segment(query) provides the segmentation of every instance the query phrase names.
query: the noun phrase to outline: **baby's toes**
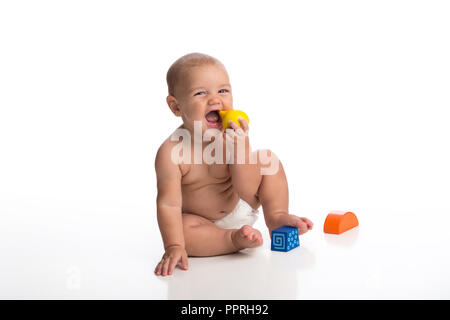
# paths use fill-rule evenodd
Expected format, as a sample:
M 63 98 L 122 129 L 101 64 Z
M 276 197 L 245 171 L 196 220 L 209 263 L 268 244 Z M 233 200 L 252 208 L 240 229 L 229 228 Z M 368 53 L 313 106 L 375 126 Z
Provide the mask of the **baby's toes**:
M 248 237 L 248 239 L 252 241 L 257 242 L 259 237 L 260 237 L 260 234 L 258 230 L 254 229 L 250 232 L 250 233 Z
M 252 234 L 253 228 L 247 225 L 245 225 L 241 228 L 241 232 L 242 234 L 245 238 L 249 238 Z
M 296 223 L 295 227 L 296 226 L 297 227 L 299 234 L 303 234 L 307 232 L 308 231 L 308 227 L 306 223 L 303 221 L 299 219 Z
M 255 229 L 254 228 L 252 234 L 251 232 L 251 237 L 249 239 L 252 243 L 252 247 L 254 247 L 262 245 L 263 241 L 261 233 L 257 230 Z
M 262 245 L 263 241 L 262 236 L 260 232 L 257 232 L 255 236 L 255 241 L 258 245 Z
M 241 229 L 241 233 L 243 237 L 250 241 L 253 241 L 255 238 L 255 232 L 256 230 L 252 228 L 252 227 L 248 225 L 244 225 Z
M 289 215 L 289 225 L 297 228 L 300 235 L 301 234 L 306 233 L 308 229 L 308 227 L 307 225 L 301 218 L 294 215 Z
M 247 239 L 255 243 L 260 243 L 261 239 L 262 241 L 262 236 L 260 232 L 256 229 L 253 228 L 249 226 L 245 226 L 243 231 L 245 232 L 246 236 Z

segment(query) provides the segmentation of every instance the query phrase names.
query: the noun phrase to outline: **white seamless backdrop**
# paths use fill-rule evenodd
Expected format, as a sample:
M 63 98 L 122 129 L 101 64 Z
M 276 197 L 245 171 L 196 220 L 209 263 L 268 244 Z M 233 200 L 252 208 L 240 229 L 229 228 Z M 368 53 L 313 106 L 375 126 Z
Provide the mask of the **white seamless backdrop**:
M 318 235 L 328 210 L 353 210 L 361 220 L 380 214 L 380 225 L 392 229 L 387 244 L 403 240 L 405 223 L 415 220 L 422 241 L 433 247 L 448 243 L 450 179 L 450 111 L 450 4 L 444 1 L 193 1 L 1 1 L 0 9 L 0 298 L 43 297 L 97 297 L 95 290 L 71 295 L 68 274 L 79 269 L 93 286 L 103 284 L 97 276 L 112 272 L 100 262 L 121 253 L 124 239 L 135 246 L 137 260 L 120 263 L 148 280 L 162 248 L 155 212 L 156 184 L 153 163 L 158 146 L 181 122 L 170 111 L 165 102 L 167 91 L 165 76 L 171 63 L 188 52 L 202 52 L 217 57 L 227 66 L 233 88 L 234 108 L 245 110 L 250 117 L 250 140 L 254 149 L 269 148 L 279 156 L 285 168 L 290 186 L 290 207 L 292 212 L 313 219 Z M 161 297 L 156 292 L 166 292 L 166 282 L 157 282 L 151 291 L 137 290 L 132 286 L 142 280 L 136 277 L 120 290 L 97 295 L 108 297 Z M 449 275 L 444 278 L 443 296 L 429 290 L 432 297 L 450 297 Z

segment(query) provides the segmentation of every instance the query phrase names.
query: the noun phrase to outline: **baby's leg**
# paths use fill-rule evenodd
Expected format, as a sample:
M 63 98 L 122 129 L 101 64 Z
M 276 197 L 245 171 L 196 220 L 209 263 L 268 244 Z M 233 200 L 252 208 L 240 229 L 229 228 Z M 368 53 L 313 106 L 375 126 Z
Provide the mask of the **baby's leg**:
M 198 215 L 183 213 L 183 225 L 186 251 L 189 256 L 213 256 L 233 253 L 245 248 L 252 248 L 262 245 L 262 237 L 260 232 L 250 226 L 246 225 L 239 229 L 224 229 L 220 228 L 210 221 Z
M 274 153 L 269 151 L 268 155 L 270 156 L 272 163 L 266 165 L 262 164 L 259 156 L 257 165 L 260 169 L 261 178 L 259 187 L 257 193 L 253 198 L 245 199 L 244 200 L 250 203 L 254 203 L 256 198 L 263 208 L 265 221 L 271 235 L 272 230 L 285 225 L 297 227 L 300 235 L 312 229 L 313 223 L 308 219 L 289 214 L 289 195 L 287 179 L 281 162 Z M 272 172 L 266 171 L 273 174 L 261 174 L 263 168 L 273 167 L 273 161 L 278 161 L 277 171 Z

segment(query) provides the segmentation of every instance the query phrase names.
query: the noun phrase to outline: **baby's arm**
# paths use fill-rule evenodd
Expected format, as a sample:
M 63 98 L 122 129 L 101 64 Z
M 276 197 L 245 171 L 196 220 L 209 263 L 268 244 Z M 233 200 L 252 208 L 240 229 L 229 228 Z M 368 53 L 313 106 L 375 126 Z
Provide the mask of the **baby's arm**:
M 242 199 L 255 208 L 261 203 L 269 233 L 273 230 L 281 226 L 290 226 L 297 227 L 300 235 L 312 229 L 313 224 L 309 219 L 289 214 L 288 207 L 289 202 L 288 197 L 289 193 L 288 189 L 287 180 L 281 163 L 274 153 L 269 150 L 265 150 L 271 161 L 277 163 L 275 172 L 272 169 L 272 164 L 269 164 L 269 171 L 274 173 L 262 175 L 262 169 L 266 167 L 265 161 L 261 161 L 258 154 L 258 158 L 255 165 L 250 163 L 247 156 L 244 164 L 239 164 L 235 162 L 229 165 L 232 179 L 233 186 L 237 191 Z M 240 121 L 241 127 L 231 121 L 229 123 L 236 134 L 238 139 L 245 139 L 245 153 L 250 155 L 250 149 L 248 139 L 248 125 L 245 120 L 241 118 Z M 256 152 L 252 153 L 255 157 Z
M 183 232 L 182 215 L 181 172 L 178 165 L 172 162 L 171 157 L 171 144 L 164 144 L 158 151 L 155 162 L 155 166 L 157 181 L 157 188 L 158 192 L 157 199 L 157 218 L 159 227 L 164 245 L 165 253 L 155 269 L 155 274 L 164 276 L 172 273 L 176 265 L 181 261 L 182 269 L 187 269 L 188 265 Z
M 235 146 L 239 146 L 239 142 L 236 141 L 241 139 L 241 145 L 245 146 L 244 157 L 244 163 L 238 163 L 238 153 L 235 149 L 233 163 L 229 166 L 234 189 L 238 192 L 239 196 L 255 209 L 259 206 L 259 200 L 256 195 L 261 182 L 261 177 L 259 165 L 257 163 L 253 163 L 250 159 L 251 150 L 248 135 L 248 124 L 244 119 L 240 117 L 239 120 L 241 124 L 240 128 L 234 121 L 229 121 L 229 124 L 236 133 L 235 142 L 234 141 Z M 234 139 L 229 136 L 227 136 L 227 140 Z

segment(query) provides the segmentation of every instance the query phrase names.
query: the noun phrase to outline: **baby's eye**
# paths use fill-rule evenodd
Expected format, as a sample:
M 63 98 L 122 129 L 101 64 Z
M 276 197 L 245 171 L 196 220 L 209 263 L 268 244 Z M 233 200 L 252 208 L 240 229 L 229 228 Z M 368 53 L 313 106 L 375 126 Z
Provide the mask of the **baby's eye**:
M 225 93 L 230 91 L 227 89 L 221 89 L 220 88 L 219 93 Z
M 194 96 L 200 95 L 207 92 L 203 91 L 201 91 L 196 93 L 195 92 Z

